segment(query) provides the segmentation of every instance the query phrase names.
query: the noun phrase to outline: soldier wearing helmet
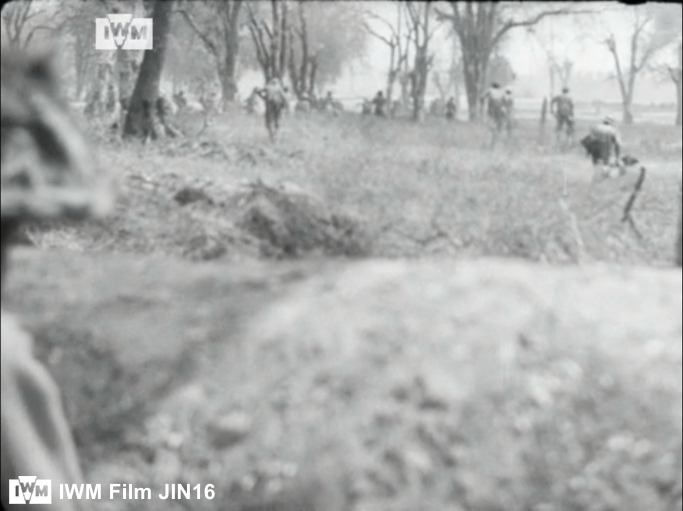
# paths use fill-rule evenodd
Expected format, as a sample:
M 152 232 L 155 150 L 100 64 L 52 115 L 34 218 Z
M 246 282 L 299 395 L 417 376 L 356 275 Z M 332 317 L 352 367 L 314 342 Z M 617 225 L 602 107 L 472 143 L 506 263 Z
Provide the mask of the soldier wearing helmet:
M 2 283 L 6 274 L 8 253 L 13 234 L 29 219 L 79 219 L 102 213 L 108 209 L 109 201 L 105 185 L 93 171 L 94 165 L 84 138 L 71 121 L 65 108 L 57 96 L 49 62 L 2 49 L 1 70 L 1 123 L 2 127 L 1 170 L 1 224 Z M 63 411 L 58 389 L 47 370 L 32 354 L 32 338 L 21 327 L 16 318 L 2 310 L 1 315 L 1 433 L 2 506 L 6 509 L 9 504 L 9 480 L 22 476 L 36 476 L 40 479 L 51 479 L 54 488 L 61 484 L 81 484 L 83 480 L 70 430 Z M 85 509 L 85 503 L 77 500 L 61 500 L 54 498 L 51 510 L 72 511 Z
M 387 102 L 382 90 L 380 90 L 372 100 L 372 104 L 374 108 L 374 114 L 379 117 L 386 117 L 386 104 Z
M 574 131 L 574 104 L 568 87 L 563 87 L 561 94 L 556 96 L 551 100 L 550 107 L 551 113 L 555 115 L 556 119 L 556 133 L 558 138 L 564 129 L 568 135 L 572 135 Z
M 591 157 L 594 165 L 603 167 L 603 174 L 608 175 L 610 170 L 605 167 L 619 167 L 620 175 L 625 172 L 620 160 L 622 144 L 620 133 L 616 127 L 614 119 L 608 116 L 604 118 L 602 122 L 592 127 L 588 135 L 581 140 L 581 143 Z
M 282 111 L 287 108 L 287 101 L 284 87 L 279 79 L 274 77 L 268 80 L 265 87 L 257 91 L 258 95 L 265 101 L 265 116 L 266 126 L 268 130 L 271 141 L 274 141 L 279 129 Z
M 498 82 L 493 82 L 490 87 L 481 98 L 481 102 L 484 106 L 491 126 L 495 131 L 500 131 L 507 126 L 507 111 L 505 93 Z

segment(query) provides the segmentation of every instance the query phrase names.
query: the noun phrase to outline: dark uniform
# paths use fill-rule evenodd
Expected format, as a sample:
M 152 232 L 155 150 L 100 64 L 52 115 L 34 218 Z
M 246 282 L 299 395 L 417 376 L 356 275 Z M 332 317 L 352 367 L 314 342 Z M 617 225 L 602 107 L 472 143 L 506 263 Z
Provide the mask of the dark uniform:
M 451 120 L 455 119 L 457 108 L 455 101 L 453 97 L 451 97 L 446 104 L 446 119 Z
M 275 139 L 277 133 L 282 112 L 286 108 L 287 102 L 284 90 L 279 80 L 275 78 L 271 78 L 263 89 L 259 90 L 258 93 L 265 102 L 265 116 L 266 124 L 271 140 Z
M 372 101 L 374 108 L 374 112 L 376 116 L 382 117 L 386 117 L 386 99 L 384 96 L 382 91 L 378 91 L 377 95 L 375 97 Z
M 486 112 L 492 128 L 496 131 L 499 132 L 506 128 L 508 123 L 507 120 L 508 116 L 504 98 L 505 94 L 498 84 L 494 82 L 489 90 L 483 95 L 482 100 L 486 106 Z
M 601 124 L 592 127 L 588 135 L 581 140 L 581 143 L 591 157 L 594 165 L 611 165 L 609 164 L 619 165 L 622 144 L 620 135 L 614 124 L 613 118 L 606 117 Z
M 574 106 L 572 98 L 570 97 L 568 88 L 564 88 L 561 95 L 555 96 L 552 100 L 550 105 L 551 111 L 556 117 L 556 131 L 558 135 L 565 129 L 566 133 L 571 135 L 574 131 Z

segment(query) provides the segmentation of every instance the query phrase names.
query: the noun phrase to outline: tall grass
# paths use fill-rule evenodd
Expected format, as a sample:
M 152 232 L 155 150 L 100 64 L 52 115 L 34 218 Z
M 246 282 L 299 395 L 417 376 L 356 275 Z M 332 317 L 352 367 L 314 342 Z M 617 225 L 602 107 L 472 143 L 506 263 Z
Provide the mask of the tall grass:
M 337 117 L 313 114 L 285 117 L 278 142 L 270 145 L 262 118 L 235 111 L 217 118 L 198 138 L 200 123 L 185 122 L 186 139 L 166 141 L 145 145 L 102 138 L 99 145 L 101 161 L 120 183 L 116 213 L 107 221 L 79 230 L 79 241 L 74 241 L 73 229 L 49 233 L 37 232 L 32 236 L 39 245 L 79 244 L 85 249 L 162 253 L 193 258 L 193 246 L 214 242 L 226 248 L 215 252 L 216 257 L 256 257 L 255 241 L 235 227 L 239 211 L 236 194 L 240 183 L 257 180 L 273 183 L 290 182 L 365 220 L 374 240 L 373 256 L 404 257 L 474 255 L 511 256 L 555 263 L 594 261 L 665 265 L 672 261 L 678 213 L 676 189 L 680 180 L 680 128 L 649 125 L 624 127 L 625 152 L 637 156 L 649 172 L 633 211 L 637 233 L 629 224 L 621 222 L 621 211 L 637 176 L 637 168 L 620 178 L 593 183 L 593 166 L 577 147 L 563 152 L 553 147 L 551 126 L 543 137 L 536 123 L 520 120 L 512 136 L 491 150 L 486 126 L 430 118 L 418 125 L 406 119 L 387 120 L 348 114 Z M 199 204 L 181 207 L 171 197 L 183 186 L 203 187 L 216 200 L 214 206 Z M 578 134 L 588 127 L 579 123 Z

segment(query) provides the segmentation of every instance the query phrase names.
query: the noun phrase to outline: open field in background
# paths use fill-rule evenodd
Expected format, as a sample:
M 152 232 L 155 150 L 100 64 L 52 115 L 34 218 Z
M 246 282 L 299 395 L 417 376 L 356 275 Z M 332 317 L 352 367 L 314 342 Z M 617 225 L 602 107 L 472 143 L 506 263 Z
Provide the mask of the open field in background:
M 278 142 L 268 143 L 262 117 L 233 112 L 220 116 L 198 137 L 143 145 L 100 138 L 100 161 L 118 183 L 120 193 L 114 217 L 91 229 L 69 227 L 32 235 L 37 244 L 44 246 L 70 245 L 95 250 L 169 254 L 204 259 L 219 257 L 235 260 L 262 256 L 259 243 L 236 226 L 241 212 L 238 203 L 245 184 L 260 180 L 273 185 L 286 183 L 307 192 L 356 219 L 371 242 L 365 256 L 400 257 L 483 255 L 510 256 L 557 263 L 597 261 L 669 266 L 672 256 L 680 201 L 681 159 L 681 129 L 653 124 L 622 127 L 626 153 L 638 157 L 648 173 L 632 213 L 640 236 L 621 220 L 622 212 L 638 174 L 638 166 L 631 168 L 626 176 L 593 183 L 593 167 L 579 146 L 564 152 L 554 147 L 551 125 L 543 136 L 534 121 L 518 120 L 513 138 L 491 151 L 487 148 L 489 132 L 482 126 L 430 118 L 418 126 L 406 119 L 385 120 L 350 114 L 334 117 L 319 115 L 285 117 Z M 172 197 L 186 185 L 204 190 L 214 203 L 198 202 L 181 207 Z M 202 131 L 201 119 L 193 119 L 183 126 L 190 135 Z M 577 139 L 589 129 L 590 122 L 578 121 Z M 217 248 L 198 251 L 192 248 L 209 244 Z M 566 208 L 559 202 L 566 190 Z

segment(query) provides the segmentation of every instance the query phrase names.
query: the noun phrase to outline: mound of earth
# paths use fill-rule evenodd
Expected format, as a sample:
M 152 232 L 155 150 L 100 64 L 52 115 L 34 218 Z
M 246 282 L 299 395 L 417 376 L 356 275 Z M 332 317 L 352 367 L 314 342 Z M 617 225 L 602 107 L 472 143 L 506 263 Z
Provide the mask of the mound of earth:
M 251 184 L 241 203 L 244 211 L 238 225 L 243 229 L 260 240 L 262 256 L 273 258 L 293 258 L 312 253 L 317 253 L 329 256 L 362 256 L 370 254 L 370 238 L 363 228 L 361 222 L 344 213 L 337 211 L 321 199 L 296 187 L 288 186 L 273 187 L 260 182 Z
M 111 481 L 152 489 L 152 499 L 133 502 L 139 511 L 404 511 L 617 509 L 627 511 L 680 509 L 682 452 L 682 335 L 681 270 L 594 266 L 556 268 L 513 261 L 441 261 L 293 262 L 234 265 L 108 255 L 92 256 L 25 249 L 19 252 L 7 291 L 7 302 L 34 334 L 41 356 L 60 383 L 89 482 L 107 487 Z M 200 485 L 201 495 L 187 500 L 162 500 L 157 497 L 169 483 Z M 130 501 L 110 500 L 106 494 L 97 509 L 116 511 L 130 509 Z M 204 493 L 210 483 L 213 499 Z

